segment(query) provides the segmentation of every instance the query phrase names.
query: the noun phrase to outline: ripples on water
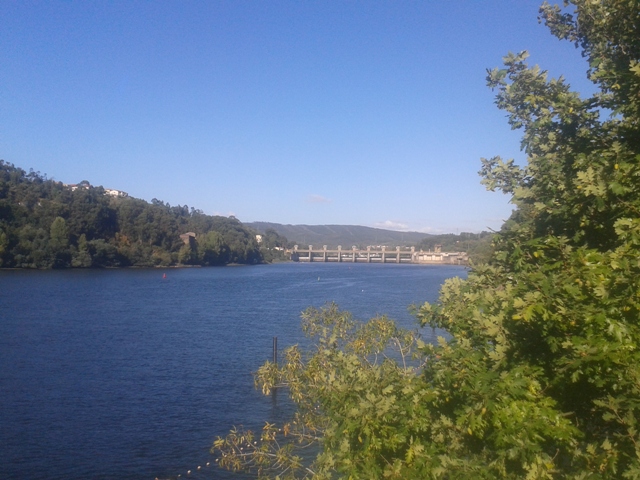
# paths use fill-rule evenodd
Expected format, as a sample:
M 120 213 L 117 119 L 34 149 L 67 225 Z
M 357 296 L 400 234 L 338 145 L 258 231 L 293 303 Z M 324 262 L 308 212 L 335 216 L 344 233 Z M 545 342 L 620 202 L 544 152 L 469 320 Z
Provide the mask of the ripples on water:
M 158 270 L 54 271 L 0 271 L 0 479 L 137 479 L 176 476 L 211 460 L 208 451 L 216 435 L 225 435 L 233 424 L 260 428 L 264 420 L 278 419 L 289 414 L 284 397 L 275 402 L 254 390 L 251 373 L 272 355 L 272 337 L 277 335 L 280 348 L 303 341 L 299 316 L 302 309 L 334 301 L 360 319 L 386 313 L 407 328 L 416 325 L 406 307 L 435 299 L 444 278 L 467 275 L 462 267 L 400 265 L 288 264 L 270 266 Z M 237 478 L 218 469 L 207 469 L 199 478 Z

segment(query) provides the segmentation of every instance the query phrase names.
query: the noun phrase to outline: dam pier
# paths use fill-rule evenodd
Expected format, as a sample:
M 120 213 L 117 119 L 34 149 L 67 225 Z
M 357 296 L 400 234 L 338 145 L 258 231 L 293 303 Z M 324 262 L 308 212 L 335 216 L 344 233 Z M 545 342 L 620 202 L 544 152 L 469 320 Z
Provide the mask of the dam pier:
M 468 265 L 468 256 L 466 252 L 442 252 L 438 245 L 434 251 L 417 251 L 414 247 L 406 248 L 396 247 L 394 251 L 384 246 L 378 247 L 368 246 L 365 251 L 354 246 L 350 249 L 344 249 L 340 246 L 335 249 L 328 249 L 326 245 L 319 249 L 315 249 L 310 244 L 307 250 L 296 245 L 289 252 L 292 260 L 302 262 L 334 262 L 357 263 L 422 264 L 461 265 Z

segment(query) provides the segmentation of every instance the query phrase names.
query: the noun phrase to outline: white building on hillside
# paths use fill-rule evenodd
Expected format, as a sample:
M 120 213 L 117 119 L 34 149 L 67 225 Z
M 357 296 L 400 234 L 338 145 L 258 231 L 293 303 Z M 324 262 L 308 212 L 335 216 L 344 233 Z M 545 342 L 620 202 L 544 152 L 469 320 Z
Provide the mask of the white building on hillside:
M 122 197 L 120 198 L 128 197 L 128 193 L 123 191 L 112 189 L 105 188 L 105 194 L 110 196 L 117 197 Z

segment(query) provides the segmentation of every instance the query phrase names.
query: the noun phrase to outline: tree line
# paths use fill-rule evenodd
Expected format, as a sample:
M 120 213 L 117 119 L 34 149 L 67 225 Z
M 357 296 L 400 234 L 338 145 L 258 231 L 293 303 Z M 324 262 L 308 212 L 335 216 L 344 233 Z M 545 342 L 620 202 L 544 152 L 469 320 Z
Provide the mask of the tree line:
M 463 232 L 459 234 L 444 234 L 430 235 L 419 242 L 416 246 L 417 250 L 431 251 L 435 250 L 436 246 L 440 246 L 441 250 L 445 252 L 464 252 L 468 253 L 470 259 L 476 264 L 485 262 L 489 259 L 492 252 L 492 243 L 493 233 L 484 231 L 479 233 Z
M 90 186 L 89 182 L 83 181 L 73 189 L 32 170 L 28 172 L 0 159 L 0 268 L 34 268 L 103 267 L 197 265 L 256 264 L 264 261 L 264 255 L 256 239 L 256 232 L 246 227 L 234 217 L 211 216 L 188 206 L 172 206 L 155 198 L 150 202 L 130 197 L 115 197 L 107 195 L 104 188 Z M 194 233 L 196 237 L 180 238 L 188 232 Z

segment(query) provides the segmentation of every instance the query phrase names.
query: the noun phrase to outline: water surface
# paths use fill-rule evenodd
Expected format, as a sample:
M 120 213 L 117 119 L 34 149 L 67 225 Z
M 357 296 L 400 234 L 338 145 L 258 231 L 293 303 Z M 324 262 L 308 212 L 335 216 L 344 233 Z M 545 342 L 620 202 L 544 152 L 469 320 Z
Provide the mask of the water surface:
M 305 341 L 299 327 L 301 310 L 334 301 L 361 319 L 385 313 L 409 328 L 415 325 L 407 306 L 435 300 L 444 278 L 467 275 L 463 267 L 400 265 L 287 263 L 267 266 L 154 270 L 0 271 L 0 479 L 137 479 L 176 476 L 211 460 L 208 451 L 215 437 L 226 433 L 232 425 L 262 426 L 263 421 L 287 415 L 287 402 L 262 396 L 254 389 L 251 373 L 272 356 L 272 337 L 277 335 L 280 347 Z M 206 469 L 195 478 L 230 478 L 222 470 Z

